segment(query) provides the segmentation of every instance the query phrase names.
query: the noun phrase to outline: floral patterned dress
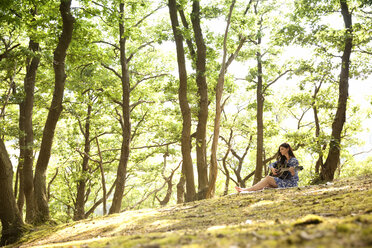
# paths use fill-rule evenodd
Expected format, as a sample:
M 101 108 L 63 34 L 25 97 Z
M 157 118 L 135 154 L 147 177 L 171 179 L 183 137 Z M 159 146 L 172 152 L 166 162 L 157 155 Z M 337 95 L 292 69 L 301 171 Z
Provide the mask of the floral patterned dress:
M 293 176 L 291 176 L 287 179 L 282 179 L 278 177 L 274 177 L 274 179 L 279 189 L 280 188 L 297 187 L 299 179 L 297 170 L 295 170 L 295 175 Z M 297 158 L 293 157 L 291 157 L 287 162 L 287 167 L 295 167 L 299 165 Z M 273 168 L 275 166 L 280 162 L 278 161 L 274 162 L 269 165 L 269 169 Z

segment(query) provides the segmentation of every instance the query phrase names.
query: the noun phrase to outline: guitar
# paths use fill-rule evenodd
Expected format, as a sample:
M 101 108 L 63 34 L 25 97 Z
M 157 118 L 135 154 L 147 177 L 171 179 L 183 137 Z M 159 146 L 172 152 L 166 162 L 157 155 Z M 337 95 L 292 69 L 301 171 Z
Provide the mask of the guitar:
M 292 176 L 289 170 L 290 167 L 283 167 L 283 165 L 279 164 L 273 166 L 277 171 L 276 170 L 276 175 L 273 174 L 271 170 L 269 175 L 275 177 L 277 177 L 281 179 L 288 179 Z M 303 166 L 294 166 L 296 167 L 291 167 L 295 169 L 295 171 L 303 170 Z

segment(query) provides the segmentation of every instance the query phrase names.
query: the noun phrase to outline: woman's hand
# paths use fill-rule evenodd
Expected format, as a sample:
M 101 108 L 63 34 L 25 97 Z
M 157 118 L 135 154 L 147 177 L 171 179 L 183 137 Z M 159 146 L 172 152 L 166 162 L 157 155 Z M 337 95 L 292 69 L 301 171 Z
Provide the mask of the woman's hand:
M 292 176 L 296 175 L 295 174 L 295 170 L 294 167 L 289 167 L 289 169 L 288 169 Z
M 277 169 L 273 168 L 271 168 L 271 172 L 272 170 L 273 175 L 277 175 Z

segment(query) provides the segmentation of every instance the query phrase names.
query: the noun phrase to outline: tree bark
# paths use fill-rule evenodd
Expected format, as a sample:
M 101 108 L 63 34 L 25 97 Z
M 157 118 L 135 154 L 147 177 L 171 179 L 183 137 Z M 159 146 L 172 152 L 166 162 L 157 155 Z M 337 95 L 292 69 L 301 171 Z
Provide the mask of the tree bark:
M 318 110 L 316 104 L 316 98 L 322 84 L 322 80 L 319 85 L 320 86 L 315 86 L 315 88 L 314 93 L 312 97 L 313 99 L 312 103 L 312 107 L 314 115 L 315 125 L 315 134 L 317 146 L 318 154 L 318 159 L 316 162 L 315 168 L 315 172 L 318 176 L 319 174 L 320 168 L 323 167 L 323 152 L 321 143 L 319 139 L 321 128 L 320 129 L 320 124 L 318 116 Z
M 342 59 L 340 78 L 339 85 L 339 92 L 338 105 L 336 113 L 334 120 L 332 124 L 332 129 L 331 140 L 329 146 L 329 152 L 323 168 L 320 175 L 320 178 L 325 181 L 332 181 L 340 159 L 340 153 L 341 133 L 343 129 L 343 126 L 346 120 L 346 114 L 348 94 L 348 88 L 350 57 L 352 50 L 353 43 L 352 20 L 352 16 L 348 9 L 348 6 L 346 0 L 340 0 L 341 9 L 341 13 L 343 17 L 346 31 L 345 33 L 344 48 Z
M 34 222 L 37 223 L 43 223 L 50 219 L 49 213 L 48 202 L 46 191 L 46 172 L 50 158 L 55 129 L 62 110 L 62 102 L 64 93 L 64 89 L 66 77 L 65 70 L 65 61 L 66 53 L 72 38 L 73 26 L 75 20 L 70 11 L 71 0 L 61 0 L 59 11 L 62 17 L 62 32 L 57 46 L 54 52 L 54 57 L 53 66 L 55 74 L 55 85 L 53 97 L 43 132 L 43 134 L 40 151 L 35 170 L 34 187 L 34 194 L 36 206 L 36 212 Z
M 193 0 L 193 7 L 191 15 L 191 19 L 194 32 L 195 40 L 197 49 L 196 64 L 196 83 L 198 87 L 199 103 L 198 122 L 196 132 L 196 151 L 197 159 L 198 181 L 198 199 L 205 199 L 208 187 L 208 169 L 206 156 L 207 152 L 206 147 L 206 134 L 208 115 L 208 89 L 205 72 L 206 72 L 206 48 L 202 32 L 200 25 L 200 9 L 199 0 Z
M 182 166 L 182 170 L 184 174 L 186 183 L 186 198 L 185 196 L 187 202 L 195 200 L 196 193 L 195 189 L 193 167 L 191 155 L 191 113 L 187 98 L 187 76 L 185 58 L 185 54 L 183 44 L 183 38 L 179 30 L 179 24 L 177 15 L 177 11 L 176 0 L 168 0 L 168 4 L 172 28 L 175 39 L 177 54 L 177 58 L 180 84 L 178 93 L 179 95 L 179 101 L 182 114 L 183 122 L 183 126 L 181 140 L 181 146 L 183 162 Z
M 12 165 L 4 143 L 2 139 L 0 138 L 0 198 L 0 215 L 2 230 L 2 234 L 0 244 L 2 246 L 16 242 L 22 234 L 23 221 L 17 207 L 12 187 L 13 175 Z
M 183 170 L 183 166 L 182 165 L 181 171 L 181 175 L 179 181 L 177 185 L 177 204 L 179 204 L 184 203 L 185 199 L 185 192 L 184 187 L 186 182 Z
M 257 68 L 257 87 L 256 91 L 257 111 L 256 122 L 257 120 L 257 139 L 256 162 L 256 166 L 254 178 L 253 185 L 257 183 L 261 180 L 262 176 L 263 165 L 262 160 L 263 162 L 264 142 L 263 136 L 264 130 L 263 118 L 264 104 L 263 79 L 262 60 L 262 55 L 260 51 L 256 52 Z M 262 41 L 261 37 L 262 27 L 262 18 L 261 16 L 258 24 L 259 28 L 257 35 L 257 46 L 260 47 Z M 255 6 L 255 13 L 257 17 L 258 13 L 257 9 L 258 2 Z
M 227 159 L 229 154 L 231 150 L 231 142 L 233 135 L 233 130 L 231 127 L 230 132 L 230 134 L 229 139 L 230 140 L 226 141 L 227 147 L 227 149 L 224 156 L 222 160 L 222 163 L 226 179 L 225 180 L 225 185 L 223 195 L 227 195 L 228 193 L 230 178 L 230 174 L 229 170 L 227 166 Z
M 217 84 L 216 89 L 216 113 L 214 123 L 214 130 L 212 143 L 211 154 L 211 161 L 209 177 L 209 185 L 207 193 L 206 198 L 212 198 L 215 193 L 215 186 L 217 178 L 218 167 L 217 166 L 217 150 L 219 137 L 220 125 L 220 121 L 222 109 L 221 101 L 223 92 L 224 86 L 225 75 L 227 67 L 226 63 L 227 51 L 227 44 L 226 46 L 228 32 L 231 20 L 232 12 L 236 1 L 233 0 L 230 6 L 229 15 L 228 13 L 227 23 L 224 36 L 223 49 L 223 57 L 221 67 Z
M 105 177 L 103 165 L 103 160 L 101 151 L 98 139 L 98 137 L 95 138 L 96 142 L 99 156 L 100 157 L 99 164 L 101 176 L 101 180 L 103 193 L 103 198 L 102 196 L 103 204 L 103 215 L 106 215 L 107 213 L 107 193 Z
M 20 150 L 17 170 L 15 188 L 15 196 L 17 200 L 17 205 L 22 218 L 23 220 L 23 209 L 25 201 L 24 186 L 24 177 L 23 173 L 24 163 L 24 155 L 25 139 L 24 118 L 25 120 L 24 113 L 24 107 L 25 101 L 22 101 L 19 105 L 19 131 L 20 129 L 19 138 L 19 144 Z M 18 200 L 17 197 L 17 187 L 18 189 Z
M 256 162 L 256 166 L 253 184 L 255 184 L 261 180 L 262 178 L 263 162 L 262 164 L 263 158 L 263 148 L 264 144 L 263 137 L 263 132 L 264 128 L 263 121 L 264 97 L 263 95 L 262 62 L 262 57 L 260 52 L 257 52 L 257 67 L 258 71 L 257 80 L 256 99 L 257 103 L 257 141 Z M 262 43 L 261 42 L 261 38 L 259 36 L 258 40 L 258 44 Z
M 87 112 L 87 116 L 85 126 L 85 130 L 83 133 L 85 141 L 84 146 L 84 154 L 81 169 L 82 169 L 80 177 L 81 177 L 77 184 L 77 193 L 75 207 L 74 215 L 73 219 L 76 220 L 74 221 L 84 219 L 85 215 L 85 199 L 86 183 L 87 179 L 86 179 L 89 167 L 89 154 L 91 149 L 90 140 L 90 120 L 92 109 L 92 108 L 91 104 L 88 104 Z
M 130 150 L 131 133 L 130 110 L 130 86 L 128 66 L 128 62 L 126 56 L 126 39 L 124 27 L 124 3 L 120 3 L 120 17 L 119 30 L 120 38 L 119 36 L 120 52 L 121 73 L 122 91 L 122 118 L 123 116 L 122 125 L 122 139 L 121 154 L 117 171 L 117 179 L 116 186 L 112 203 L 111 207 L 109 211 L 110 214 L 120 212 L 123 195 L 125 187 L 127 168 L 129 158 Z
M 19 120 L 24 120 L 24 124 L 25 143 L 23 148 L 24 152 L 24 161 L 22 177 L 23 177 L 24 189 L 24 193 L 26 201 L 26 222 L 31 223 L 35 216 L 34 186 L 33 179 L 33 164 L 34 160 L 33 149 L 34 136 L 33 131 L 33 124 L 32 119 L 33 115 L 34 95 L 35 83 L 36 79 L 36 75 L 40 59 L 38 55 L 34 55 L 31 60 L 29 58 L 27 64 L 26 71 L 26 75 L 24 81 L 25 95 L 23 118 Z M 31 39 L 29 43 L 29 49 L 34 52 L 37 52 L 39 49 L 39 44 Z

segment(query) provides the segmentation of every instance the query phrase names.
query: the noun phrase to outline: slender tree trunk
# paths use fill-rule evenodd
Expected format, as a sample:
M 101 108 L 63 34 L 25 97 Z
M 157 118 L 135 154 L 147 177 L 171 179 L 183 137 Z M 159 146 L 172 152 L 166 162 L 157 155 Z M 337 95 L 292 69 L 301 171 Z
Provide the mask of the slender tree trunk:
M 319 174 L 320 168 L 323 167 L 323 152 L 321 143 L 319 139 L 320 133 L 320 124 L 318 116 L 318 110 L 316 106 L 316 101 L 317 93 L 319 92 L 322 82 L 321 82 L 319 86 L 315 86 L 315 90 L 313 96 L 312 109 L 313 109 L 315 124 L 315 136 L 317 141 L 318 156 L 319 156 L 315 166 L 315 172 L 318 176 Z
M 24 174 L 23 170 L 24 166 L 24 160 L 25 136 L 24 119 L 25 121 L 24 112 L 24 108 L 25 102 L 24 100 L 20 103 L 19 108 L 19 128 L 20 132 L 19 137 L 19 142 L 20 152 L 18 161 L 17 173 L 16 178 L 17 178 L 16 182 L 15 189 L 18 187 L 18 200 L 17 197 L 17 191 L 15 190 L 15 196 L 17 200 L 17 205 L 22 218 L 23 220 L 23 209 L 25 201 L 24 186 Z M 18 184 L 17 186 L 17 182 L 18 180 Z
M 26 222 L 31 223 L 35 216 L 34 186 L 33 177 L 33 165 L 34 161 L 33 150 L 34 135 L 33 134 L 33 124 L 32 119 L 33 115 L 34 95 L 35 84 L 36 78 L 36 74 L 40 60 L 39 56 L 37 55 L 32 57 L 26 68 L 26 74 L 24 82 L 25 93 L 26 93 L 24 109 L 24 130 L 25 136 L 24 157 L 23 173 L 24 189 L 24 193 L 26 201 Z M 36 52 L 39 50 L 39 44 L 30 39 L 29 48 L 31 51 Z
M 233 0 L 231 4 L 227 20 L 227 24 L 224 36 L 223 49 L 223 57 L 221 67 L 217 84 L 216 89 L 216 113 L 214 123 L 214 130 L 212 143 L 211 154 L 211 163 L 209 177 L 209 185 L 206 198 L 212 198 L 215 193 L 215 186 L 217 178 L 218 167 L 217 166 L 217 152 L 219 136 L 220 127 L 220 123 L 222 108 L 221 102 L 224 86 L 225 73 L 227 68 L 226 64 L 227 50 L 227 44 L 226 46 L 228 32 L 231 20 L 232 11 L 233 11 L 236 0 Z
M 180 84 L 178 93 L 179 95 L 179 99 L 183 120 L 183 126 L 181 140 L 181 146 L 183 162 L 182 167 L 182 172 L 184 173 L 186 184 L 186 200 L 187 202 L 195 200 L 196 193 L 195 189 L 193 167 L 191 155 L 191 113 L 187 98 L 187 74 L 186 69 L 185 56 L 183 44 L 183 38 L 179 30 L 179 24 L 177 15 L 177 11 L 176 0 L 168 0 L 169 11 L 173 33 L 175 38 L 177 54 L 177 58 Z
M 233 136 L 233 128 L 230 128 L 230 130 L 229 139 L 227 140 L 223 137 L 221 135 L 221 137 L 225 142 L 227 146 L 227 149 L 223 158 L 222 159 L 222 163 L 224 171 L 225 177 L 226 177 L 225 181 L 225 185 L 223 195 L 227 195 L 228 193 L 230 178 L 230 173 L 227 164 L 227 159 L 229 154 L 232 149 L 231 148 L 231 143 Z
M 336 113 L 334 120 L 332 124 L 332 138 L 329 145 L 329 152 L 323 168 L 320 175 L 321 179 L 327 181 L 332 181 L 340 159 L 340 151 L 341 135 L 346 118 L 346 114 L 348 94 L 349 67 L 350 65 L 350 57 L 352 50 L 353 35 L 352 30 L 352 18 L 351 14 L 348 9 L 348 6 L 346 0 L 340 0 L 341 8 L 341 13 L 343 17 L 346 30 L 344 44 L 344 52 L 343 50 L 341 69 L 339 85 L 339 92 L 338 105 Z
M 78 181 L 77 186 L 77 194 L 74 215 L 73 219 L 75 220 L 79 220 L 84 219 L 85 215 L 85 205 L 86 183 L 87 179 L 86 179 L 89 168 L 89 154 L 91 149 L 90 140 L 90 120 L 91 116 L 92 108 L 91 104 L 88 104 L 87 112 L 87 116 L 85 126 L 85 130 L 83 134 L 84 136 L 85 141 L 84 150 L 84 154 L 81 169 L 82 169 L 81 174 L 81 179 Z
M 98 139 L 98 137 L 95 138 L 96 141 L 98 152 L 100 159 L 99 164 L 101 176 L 101 180 L 103 193 L 103 198 L 102 196 L 103 204 L 103 215 L 106 215 L 107 213 L 107 193 L 105 177 L 104 173 L 103 164 L 103 160 L 101 151 Z
M 6 150 L 5 145 L 2 139 L 0 137 L 0 203 L 0 215 L 2 230 L 2 234 L 0 244 L 2 246 L 16 242 L 22 234 L 23 221 L 17 207 L 15 198 L 13 192 L 12 184 L 13 180 L 13 174 L 12 165 L 8 154 Z
M 208 116 L 208 89 L 205 72 L 206 72 L 206 48 L 202 32 L 200 25 L 200 9 L 199 0 L 193 0 L 193 7 L 191 16 L 197 49 L 196 66 L 196 81 L 198 88 L 199 102 L 198 123 L 196 133 L 196 148 L 197 158 L 198 180 L 198 199 L 205 199 L 208 187 L 208 169 L 206 157 L 206 131 Z
M 66 78 L 65 69 L 65 61 L 66 53 L 72 38 L 73 26 L 75 20 L 70 11 L 71 0 L 61 0 L 60 7 L 60 11 L 62 18 L 62 32 L 57 46 L 54 52 L 54 59 L 53 64 L 55 75 L 55 85 L 53 97 L 50 109 L 47 118 L 43 132 L 43 136 L 35 171 L 34 186 L 34 194 L 36 206 L 36 210 L 35 223 L 42 223 L 50 219 L 49 214 L 48 201 L 46 191 L 46 173 L 51 153 L 55 129 L 60 115 L 62 111 L 62 103 Z
M 129 158 L 130 150 L 131 133 L 130 110 L 130 84 L 129 77 L 128 64 L 126 56 L 126 40 L 124 26 L 124 3 L 120 3 L 120 14 L 121 16 L 119 26 L 119 32 L 120 36 L 119 40 L 120 46 L 120 56 L 122 76 L 121 75 L 122 87 L 122 116 L 123 114 L 122 131 L 123 129 L 122 138 L 121 154 L 117 172 L 117 181 L 113 199 L 111 207 L 109 211 L 110 214 L 120 212 L 123 195 L 125 187 L 127 168 Z
M 231 136 L 230 139 L 228 143 L 228 148 L 225 154 L 225 155 L 222 160 L 223 167 L 225 174 L 226 179 L 225 180 L 225 185 L 223 195 L 227 195 L 228 193 L 230 178 L 230 173 L 227 166 L 227 159 L 231 149 Z
M 256 122 L 257 120 L 257 136 L 256 165 L 255 174 L 254 176 L 253 185 L 259 182 L 262 178 L 263 162 L 264 143 L 263 136 L 264 129 L 263 118 L 264 105 L 263 84 L 262 58 L 262 54 L 259 50 L 256 54 L 257 64 L 257 87 L 256 91 L 257 111 Z M 259 47 L 262 41 L 261 37 L 262 27 L 262 18 L 258 22 L 259 30 L 257 36 L 257 46 Z M 254 7 L 256 16 L 258 15 L 258 2 Z
M 256 165 L 255 174 L 254 178 L 253 183 L 254 184 L 258 183 L 262 178 L 263 162 L 262 164 L 263 158 L 263 148 L 264 144 L 263 137 L 263 130 L 264 132 L 263 118 L 264 101 L 263 90 L 262 67 L 262 57 L 259 51 L 256 56 L 257 56 L 257 70 L 258 68 L 257 85 L 256 95 L 257 105 L 257 142 L 256 161 Z M 262 43 L 261 42 L 261 38 L 259 36 L 258 40 L 258 44 Z
M 14 187 L 14 195 L 17 201 L 17 206 L 20 211 L 21 216 L 23 220 L 23 216 L 22 211 L 23 210 L 25 197 L 24 196 L 24 186 L 23 179 L 21 175 L 22 171 L 21 173 L 19 166 L 23 166 L 23 164 L 19 164 L 18 168 L 17 169 L 16 181 Z

